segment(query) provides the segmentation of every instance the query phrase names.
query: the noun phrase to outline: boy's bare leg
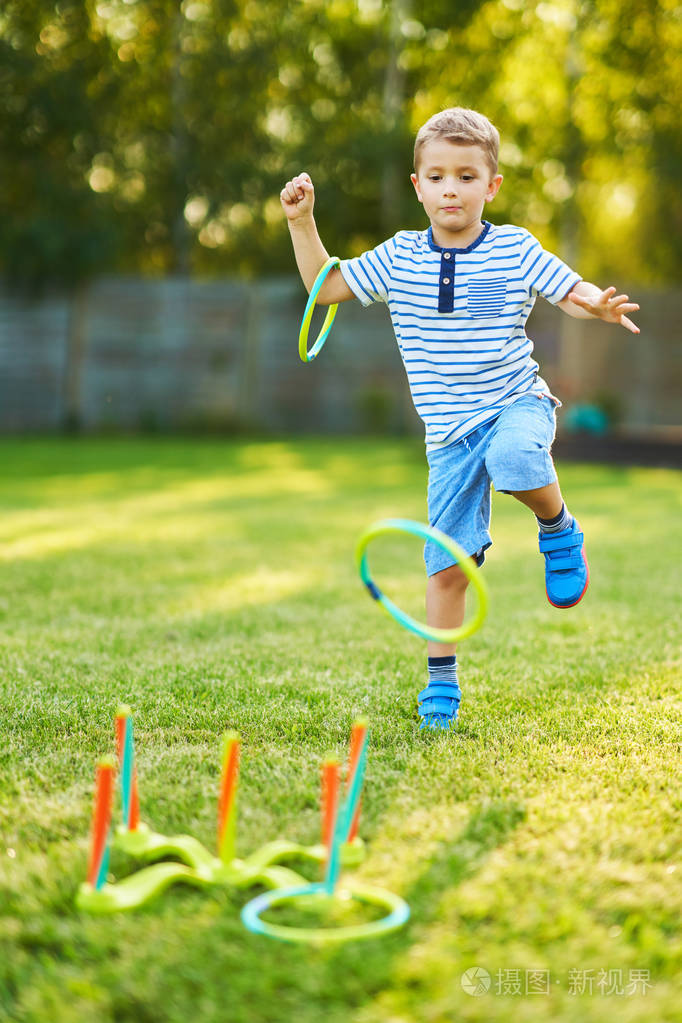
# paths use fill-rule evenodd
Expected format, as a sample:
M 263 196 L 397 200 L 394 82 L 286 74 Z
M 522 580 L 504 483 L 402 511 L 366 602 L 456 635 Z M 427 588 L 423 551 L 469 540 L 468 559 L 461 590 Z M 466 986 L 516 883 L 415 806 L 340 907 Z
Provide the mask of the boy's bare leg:
M 563 501 L 558 482 L 555 481 L 547 486 L 531 490 L 512 492 L 512 495 L 529 508 L 541 519 L 551 519 L 560 514 L 563 505 Z
M 457 665 L 454 644 L 433 642 L 428 640 L 428 684 L 418 697 L 418 712 L 421 719 L 420 729 L 437 730 L 447 729 L 457 721 L 460 698 L 460 691 L 457 680 Z M 427 581 L 426 598 L 427 623 L 434 628 L 453 629 L 463 624 L 465 613 L 465 597 L 468 579 L 459 566 L 454 565 L 430 576 Z
M 462 624 L 465 616 L 465 594 L 469 579 L 456 564 L 430 576 L 427 581 L 426 598 L 426 608 L 427 624 L 432 627 L 454 629 Z M 455 645 L 440 643 L 428 640 L 428 656 L 433 657 L 452 656 L 455 652 Z

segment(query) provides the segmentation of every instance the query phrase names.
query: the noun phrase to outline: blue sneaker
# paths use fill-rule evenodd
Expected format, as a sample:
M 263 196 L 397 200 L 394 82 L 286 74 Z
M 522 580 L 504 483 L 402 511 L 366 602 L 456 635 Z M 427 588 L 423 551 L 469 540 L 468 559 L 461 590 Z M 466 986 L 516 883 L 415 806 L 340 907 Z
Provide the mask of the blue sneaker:
M 461 693 L 457 682 L 435 681 L 429 683 L 423 691 L 419 693 L 418 713 L 422 719 L 419 729 L 442 730 L 447 730 L 457 719 Z
M 575 518 L 571 527 L 560 532 L 539 534 L 539 548 L 545 559 L 545 573 L 547 598 L 553 606 L 563 608 L 574 606 L 583 598 L 589 582 L 589 569 L 584 549 L 584 537 Z

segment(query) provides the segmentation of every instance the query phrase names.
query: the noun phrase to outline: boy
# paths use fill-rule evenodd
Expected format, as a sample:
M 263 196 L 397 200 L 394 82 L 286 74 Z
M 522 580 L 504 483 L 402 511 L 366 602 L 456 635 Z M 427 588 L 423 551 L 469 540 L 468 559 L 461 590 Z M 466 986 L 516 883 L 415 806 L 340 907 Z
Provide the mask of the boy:
M 428 495 L 429 522 L 449 535 L 481 566 L 490 544 L 490 487 L 513 496 L 534 511 L 539 529 L 539 547 L 545 559 L 546 596 L 554 607 L 575 606 L 586 592 L 589 576 L 581 529 L 564 504 L 550 452 L 555 430 L 555 407 L 560 404 L 540 376 L 524 326 L 538 293 L 573 317 L 603 319 L 639 333 L 626 314 L 640 308 L 611 287 L 604 291 L 584 281 L 558 258 L 545 251 L 527 230 L 510 225 L 494 226 L 481 218 L 485 205 L 495 198 L 503 179 L 497 168 L 499 133 L 486 117 L 473 110 L 452 108 L 435 115 L 417 132 L 412 183 L 431 224 L 427 231 L 403 231 L 358 258 L 345 260 L 327 276 L 317 301 L 325 305 L 357 298 L 364 305 L 379 301 L 387 303 L 416 408 L 425 423 L 429 472 Z M 286 184 L 279 197 L 286 216 L 300 273 L 308 292 L 327 255 L 313 220 L 314 190 L 310 177 L 303 172 Z M 446 729 L 457 719 L 460 696 L 454 645 L 428 642 L 428 685 L 418 696 L 421 728 Z M 464 622 L 466 576 L 439 547 L 425 544 L 427 622 L 434 627 L 453 628 Z

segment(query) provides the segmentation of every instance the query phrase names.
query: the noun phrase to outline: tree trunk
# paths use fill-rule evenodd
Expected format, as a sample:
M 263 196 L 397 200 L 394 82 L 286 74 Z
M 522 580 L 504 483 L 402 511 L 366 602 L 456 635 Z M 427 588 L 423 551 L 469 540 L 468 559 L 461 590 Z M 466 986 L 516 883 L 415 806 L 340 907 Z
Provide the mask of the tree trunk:
M 170 144 L 173 204 L 171 230 L 173 249 L 173 261 L 172 272 L 182 276 L 188 276 L 190 268 L 190 238 L 187 224 L 183 213 L 187 197 L 188 146 L 185 122 L 185 82 L 182 72 L 183 53 L 182 46 L 185 18 L 179 10 L 174 21 L 174 42 L 171 73 L 171 135 Z
M 411 0 L 390 0 L 389 44 L 388 57 L 384 79 L 383 98 L 383 113 L 386 142 L 386 151 L 381 186 L 381 223 L 384 234 L 392 233 L 394 225 L 396 198 L 400 192 L 400 179 L 405 170 L 401 165 L 401 156 L 399 144 L 400 127 L 404 104 L 405 74 L 399 63 L 401 52 L 401 25 L 408 18 L 411 8 Z

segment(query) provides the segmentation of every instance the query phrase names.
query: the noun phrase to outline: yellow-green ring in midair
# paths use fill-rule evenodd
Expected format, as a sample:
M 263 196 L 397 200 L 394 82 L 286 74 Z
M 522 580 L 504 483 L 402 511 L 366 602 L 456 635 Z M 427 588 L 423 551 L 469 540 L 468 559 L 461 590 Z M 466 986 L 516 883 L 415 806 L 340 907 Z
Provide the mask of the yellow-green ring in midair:
M 370 594 L 399 624 L 423 638 L 440 643 L 456 643 L 473 634 L 481 625 L 487 613 L 488 597 L 487 589 L 480 572 L 458 544 L 437 528 L 408 519 L 385 519 L 373 523 L 360 537 L 355 551 L 356 562 L 360 576 Z M 366 548 L 373 539 L 394 532 L 410 533 L 436 544 L 450 554 L 473 585 L 478 599 L 476 613 L 469 621 L 454 629 L 435 628 L 419 622 L 404 612 L 379 589 L 372 580 L 369 571 Z

